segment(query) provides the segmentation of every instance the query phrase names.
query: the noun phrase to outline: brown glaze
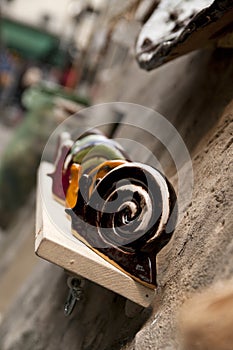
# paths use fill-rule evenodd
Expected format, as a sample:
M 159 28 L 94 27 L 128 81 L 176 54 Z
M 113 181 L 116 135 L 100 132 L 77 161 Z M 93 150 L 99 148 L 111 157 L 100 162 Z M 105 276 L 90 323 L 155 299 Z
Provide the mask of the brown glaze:
M 165 177 L 157 170 L 147 165 L 128 161 L 124 156 L 120 146 L 115 142 L 99 135 L 88 135 L 74 143 L 70 149 L 61 144 L 55 171 L 53 175 L 53 185 L 52 189 L 55 196 L 66 199 L 67 213 L 71 216 L 72 233 L 103 258 L 141 283 L 152 288 L 156 288 L 156 255 L 170 239 L 175 226 L 177 213 L 175 192 Z

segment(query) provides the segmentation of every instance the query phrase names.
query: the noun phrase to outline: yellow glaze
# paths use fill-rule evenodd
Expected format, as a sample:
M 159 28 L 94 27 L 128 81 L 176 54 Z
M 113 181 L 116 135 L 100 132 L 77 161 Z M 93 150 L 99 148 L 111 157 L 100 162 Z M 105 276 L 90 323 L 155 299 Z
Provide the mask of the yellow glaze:
M 66 195 L 66 206 L 70 208 L 73 208 L 76 204 L 77 200 L 77 196 L 79 188 L 79 179 L 81 175 L 81 165 L 77 164 L 78 163 L 73 163 L 71 167 L 71 177 L 68 189 Z

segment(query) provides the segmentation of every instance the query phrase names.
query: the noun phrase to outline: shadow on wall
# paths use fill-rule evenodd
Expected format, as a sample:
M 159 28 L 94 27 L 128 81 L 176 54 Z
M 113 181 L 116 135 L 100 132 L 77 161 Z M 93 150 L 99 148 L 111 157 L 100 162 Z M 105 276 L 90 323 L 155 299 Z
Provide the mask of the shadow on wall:
M 204 50 L 194 54 L 186 67 L 185 71 L 181 71 L 180 79 L 174 83 L 170 88 L 174 91 L 165 95 L 163 100 L 159 103 L 158 109 L 161 113 L 171 120 L 182 136 L 190 152 L 193 152 L 199 142 L 218 121 L 221 116 L 224 109 L 232 99 L 233 95 L 233 49 L 217 49 L 213 52 L 210 50 Z

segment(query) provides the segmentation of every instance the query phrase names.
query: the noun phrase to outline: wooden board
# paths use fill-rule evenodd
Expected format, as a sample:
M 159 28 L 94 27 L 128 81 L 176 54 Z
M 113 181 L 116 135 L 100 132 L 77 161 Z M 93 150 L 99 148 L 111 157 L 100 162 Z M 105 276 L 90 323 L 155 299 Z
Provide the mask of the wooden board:
M 35 251 L 37 255 L 63 268 L 92 281 L 123 296 L 140 305 L 146 307 L 150 305 L 155 295 L 155 291 L 140 284 L 99 256 L 76 238 L 71 235 L 71 224 L 66 215 L 63 206 L 55 201 L 52 197 L 52 193 L 51 189 L 52 181 L 46 174 L 53 172 L 53 165 L 46 162 L 42 162 L 38 174 L 37 203 L 36 230 L 35 245 Z

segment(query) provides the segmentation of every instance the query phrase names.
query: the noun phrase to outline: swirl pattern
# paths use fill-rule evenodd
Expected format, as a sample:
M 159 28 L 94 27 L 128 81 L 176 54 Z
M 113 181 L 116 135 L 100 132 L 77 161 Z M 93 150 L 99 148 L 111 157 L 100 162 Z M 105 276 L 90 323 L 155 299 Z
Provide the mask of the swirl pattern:
M 106 260 L 128 274 L 137 281 L 152 288 L 156 287 L 156 255 L 170 239 L 175 226 L 177 214 L 176 197 L 174 190 L 166 178 L 156 169 L 144 164 L 129 161 L 117 143 L 99 135 L 89 135 L 74 143 L 63 162 L 63 168 L 70 169 L 69 184 L 65 190 L 67 207 L 66 212 L 70 215 L 73 234 Z

